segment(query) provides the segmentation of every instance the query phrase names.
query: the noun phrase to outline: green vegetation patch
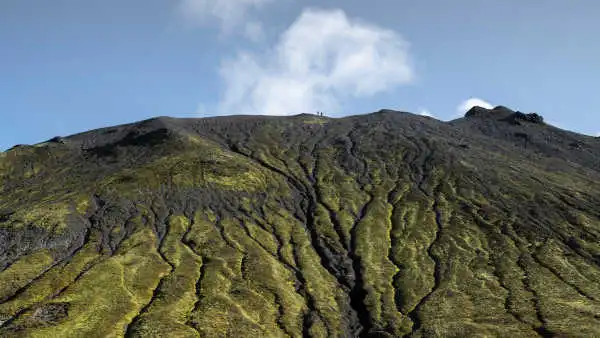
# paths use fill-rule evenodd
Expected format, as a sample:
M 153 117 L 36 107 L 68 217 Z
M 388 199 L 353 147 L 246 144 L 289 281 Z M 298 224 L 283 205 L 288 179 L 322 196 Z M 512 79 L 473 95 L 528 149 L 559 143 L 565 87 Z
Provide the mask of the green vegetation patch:
M 395 327 L 394 335 L 400 335 L 404 333 L 403 323 L 406 319 L 397 310 L 395 302 L 395 292 L 392 282 L 394 276 L 399 270 L 387 256 L 392 246 L 390 234 L 392 229 L 391 219 L 392 213 L 392 207 L 385 198 L 387 191 L 381 185 L 374 193 L 372 200 L 369 204 L 364 217 L 356 224 L 356 253 L 360 258 L 360 266 L 367 294 L 364 302 L 369 311 L 374 327 L 380 329 Z
M 99 184 L 102 191 L 112 192 L 132 198 L 137 194 L 150 190 L 157 190 L 164 186 L 173 189 L 185 189 L 212 186 L 226 190 L 241 191 L 262 191 L 266 189 L 269 176 L 265 169 L 249 161 L 240 155 L 218 151 L 206 154 L 190 152 L 175 156 L 165 157 L 136 169 L 125 169 L 106 178 Z
M 18 290 L 24 287 L 50 267 L 54 261 L 51 251 L 47 249 L 44 249 L 22 257 L 6 269 L 0 273 L 0 299 L 4 299 L 12 295 Z
M 535 257 L 527 257 L 528 269 L 528 274 L 531 281 L 531 286 L 538 298 L 538 302 L 541 313 L 545 319 L 547 329 L 560 335 L 569 335 L 575 326 L 580 335 L 591 337 L 600 336 L 600 309 L 595 286 L 588 287 L 580 284 L 583 278 L 567 265 L 553 257 L 557 248 L 551 244 L 543 247 L 536 261 Z
M 94 337 L 123 336 L 124 329 L 139 312 L 145 304 L 149 302 L 156 287 L 161 277 L 168 273 L 169 267 L 160 257 L 156 251 L 156 237 L 150 229 L 145 229 L 134 234 L 125 241 L 122 250 L 115 255 L 100 262 L 90 269 L 74 284 L 70 286 L 61 294 L 44 305 L 67 305 L 68 320 L 62 320 L 57 323 L 45 323 L 36 318 L 36 310 L 29 311 L 15 321 L 13 325 L 27 328 L 19 332 L 19 335 L 31 337 L 70 337 L 77 336 Z
M 72 212 L 69 204 L 62 202 L 54 203 L 50 202 L 46 202 L 35 205 L 31 205 L 26 208 L 21 208 L 14 214 L 10 216 L 8 224 L 13 228 L 20 228 L 31 225 L 58 232 L 66 229 L 66 222 L 67 216 Z
M 26 289 L 17 297 L 6 302 L 0 304 L 0 316 L 5 316 L 12 317 L 18 312 L 28 308 L 45 300 L 55 295 L 61 290 L 71 284 L 79 274 L 83 272 L 85 268 L 94 263 L 100 257 L 97 250 L 97 235 L 91 235 L 89 241 L 66 263 L 57 265 L 45 273 L 40 278 L 28 285 Z M 0 285 L 8 285 L 0 282 Z
M 169 231 L 163 243 L 161 250 L 168 261 L 174 266 L 174 270 L 162 280 L 159 288 L 155 297 L 145 313 L 141 314 L 130 331 L 141 337 L 199 337 L 198 332 L 190 326 L 186 324 L 197 300 L 196 293 L 196 283 L 200 276 L 202 264 L 202 259 L 191 250 L 187 245 L 182 242 L 182 238 L 189 226 L 189 220 L 182 216 L 172 216 L 169 221 Z

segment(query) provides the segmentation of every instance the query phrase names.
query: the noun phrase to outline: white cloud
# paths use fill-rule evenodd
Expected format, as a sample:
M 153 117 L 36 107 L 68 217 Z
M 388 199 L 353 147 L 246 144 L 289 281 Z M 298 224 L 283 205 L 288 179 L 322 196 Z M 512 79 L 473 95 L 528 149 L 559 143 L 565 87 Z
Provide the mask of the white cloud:
M 431 117 L 435 117 L 430 111 L 424 108 L 420 108 L 418 111 L 418 114 L 424 116 Z
M 330 112 L 340 108 L 340 100 L 350 97 L 367 97 L 402 84 L 410 83 L 414 77 L 408 54 L 408 44 L 397 34 L 393 31 L 348 18 L 342 10 L 327 10 L 305 9 L 292 25 L 280 36 L 276 45 L 264 53 L 240 52 L 234 59 L 225 61 L 221 66 L 220 72 L 226 86 L 226 91 L 221 104 L 221 113 L 284 115 L 294 113 L 322 111 Z
M 483 108 L 490 109 L 494 108 L 493 105 L 482 99 L 476 98 L 471 98 L 464 101 L 456 108 L 456 112 L 458 116 L 462 116 L 464 114 L 469 110 L 475 106 L 478 106 Z
M 244 31 L 244 35 L 249 39 L 252 41 L 257 42 L 263 40 L 265 35 L 263 27 L 261 23 L 257 21 L 250 21 L 245 24 Z
M 234 29 L 244 25 L 248 19 L 249 12 L 260 8 L 276 0 L 181 0 L 180 5 L 180 11 L 189 22 L 195 24 L 204 23 L 212 19 L 219 20 L 223 33 L 228 34 Z M 249 28 L 245 27 L 246 31 Z

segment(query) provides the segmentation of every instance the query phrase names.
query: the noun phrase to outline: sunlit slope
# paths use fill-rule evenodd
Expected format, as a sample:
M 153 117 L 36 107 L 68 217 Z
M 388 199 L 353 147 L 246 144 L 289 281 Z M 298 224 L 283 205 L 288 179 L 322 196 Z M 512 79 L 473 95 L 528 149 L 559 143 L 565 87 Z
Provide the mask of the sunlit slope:
M 524 337 L 546 335 L 577 337 L 600 336 L 600 142 L 595 138 L 567 132 L 535 121 L 514 122 L 513 111 L 500 107 L 448 123 L 406 113 L 387 111 L 340 119 L 303 115 L 288 117 L 237 116 L 202 119 L 159 118 L 128 125 L 100 129 L 31 146 L 19 146 L 0 154 L 0 337 L 350 337 L 355 336 L 392 337 Z

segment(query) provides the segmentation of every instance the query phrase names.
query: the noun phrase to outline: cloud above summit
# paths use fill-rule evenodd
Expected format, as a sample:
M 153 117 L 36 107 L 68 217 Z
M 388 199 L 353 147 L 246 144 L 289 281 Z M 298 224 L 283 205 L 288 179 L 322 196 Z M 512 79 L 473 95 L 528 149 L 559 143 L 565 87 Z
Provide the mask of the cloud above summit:
M 221 63 L 220 72 L 226 88 L 220 106 L 220 113 L 225 114 L 231 113 L 281 115 L 320 111 L 330 112 L 339 109 L 341 100 L 368 97 L 411 82 L 415 76 L 410 60 L 408 43 L 396 32 L 362 21 L 349 18 L 342 10 L 305 9 L 280 37 L 273 46 L 264 52 L 241 51 L 233 58 Z
M 490 109 L 494 108 L 494 106 L 488 102 L 482 99 L 478 98 L 469 98 L 457 106 L 456 111 L 456 116 L 460 116 L 464 114 L 472 108 L 476 106 L 482 107 L 483 108 Z

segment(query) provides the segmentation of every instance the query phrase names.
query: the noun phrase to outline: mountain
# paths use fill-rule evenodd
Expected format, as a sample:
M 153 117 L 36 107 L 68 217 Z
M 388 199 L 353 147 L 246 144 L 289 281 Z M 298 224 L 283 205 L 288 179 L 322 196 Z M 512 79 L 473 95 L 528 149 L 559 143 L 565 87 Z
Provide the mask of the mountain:
M 56 138 L 34 145 L 18 145 L 0 155 L 0 336 L 5 337 L 415 337 L 472 337 L 600 336 L 600 139 L 565 131 L 546 124 L 539 114 L 525 114 L 500 106 L 490 110 L 476 106 L 462 118 L 448 122 L 392 110 L 336 119 L 306 114 L 286 117 L 240 116 L 187 119 L 163 117 Z

